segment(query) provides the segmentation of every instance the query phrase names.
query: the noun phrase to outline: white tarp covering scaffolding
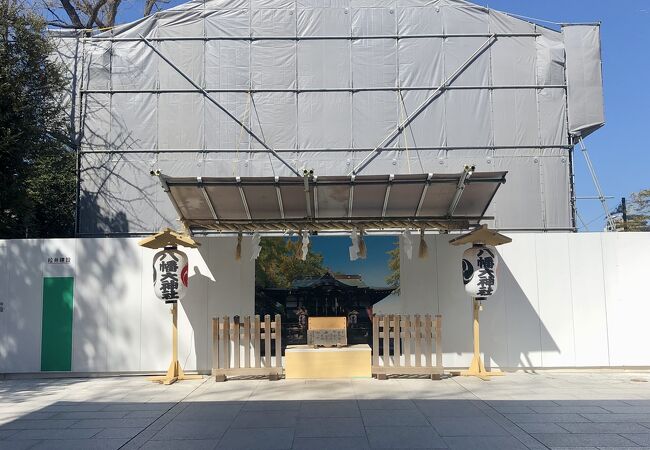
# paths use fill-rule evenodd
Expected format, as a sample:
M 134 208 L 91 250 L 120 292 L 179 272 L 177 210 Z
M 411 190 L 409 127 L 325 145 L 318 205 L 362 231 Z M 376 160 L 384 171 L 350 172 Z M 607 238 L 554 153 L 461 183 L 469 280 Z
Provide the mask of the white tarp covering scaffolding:
M 334 0 L 195 0 L 90 38 L 61 39 L 74 80 L 75 117 L 80 138 L 80 174 L 79 233 L 86 234 L 149 232 L 174 223 L 176 212 L 150 172 L 154 169 L 173 177 L 258 177 L 291 176 L 310 168 L 318 176 L 458 173 L 468 163 L 483 172 L 508 171 L 508 182 L 499 191 L 486 215 L 496 217 L 490 224 L 501 229 L 557 230 L 572 228 L 571 144 L 569 134 L 568 99 L 572 131 L 589 133 L 602 110 L 602 90 L 593 89 L 600 81 L 586 72 L 582 77 L 568 77 L 567 65 L 593 71 L 601 67 L 595 28 L 588 39 L 577 29 L 565 28 L 563 33 L 459 0 Z
M 589 134 L 604 124 L 603 89 L 600 49 L 600 25 L 593 25 L 567 25 L 562 28 L 567 56 L 566 71 L 569 106 L 568 112 L 569 124 L 569 130 L 572 136 L 583 137 Z M 593 99 L 601 99 L 601 101 L 593 101 Z

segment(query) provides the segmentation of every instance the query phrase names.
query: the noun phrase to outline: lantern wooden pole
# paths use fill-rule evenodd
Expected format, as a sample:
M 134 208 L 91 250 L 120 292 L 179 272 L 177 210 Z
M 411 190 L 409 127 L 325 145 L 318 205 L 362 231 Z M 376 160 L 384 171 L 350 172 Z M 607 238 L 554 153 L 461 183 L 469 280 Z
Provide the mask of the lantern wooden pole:
M 499 371 L 486 371 L 485 367 L 480 354 L 480 327 L 479 323 L 480 301 L 474 297 L 473 299 L 473 358 L 470 366 L 468 370 L 459 372 L 461 376 L 475 376 L 485 381 L 489 381 L 491 376 L 500 376 L 505 375 Z
M 162 376 L 150 377 L 148 380 L 162 384 L 169 385 L 179 380 L 202 379 L 202 376 L 198 375 L 186 375 L 179 363 L 178 358 L 178 303 L 174 302 L 171 309 L 172 319 L 172 359 L 166 375 Z

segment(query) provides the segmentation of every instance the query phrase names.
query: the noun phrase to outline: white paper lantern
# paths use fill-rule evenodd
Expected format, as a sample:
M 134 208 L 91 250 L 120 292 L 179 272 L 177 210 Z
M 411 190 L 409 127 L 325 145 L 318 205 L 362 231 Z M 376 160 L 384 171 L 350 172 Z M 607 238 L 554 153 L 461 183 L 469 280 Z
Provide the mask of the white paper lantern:
M 157 297 L 167 303 L 174 303 L 181 299 L 185 296 L 188 286 L 188 259 L 185 253 L 174 248 L 172 249 L 165 249 L 159 252 L 154 256 L 153 263 L 153 272 L 154 290 Z
M 462 273 L 465 290 L 469 296 L 480 299 L 484 299 L 489 297 L 495 293 L 497 289 L 497 268 L 499 260 L 498 255 L 494 247 L 482 245 L 476 245 L 466 250 L 463 254 L 462 267 Z

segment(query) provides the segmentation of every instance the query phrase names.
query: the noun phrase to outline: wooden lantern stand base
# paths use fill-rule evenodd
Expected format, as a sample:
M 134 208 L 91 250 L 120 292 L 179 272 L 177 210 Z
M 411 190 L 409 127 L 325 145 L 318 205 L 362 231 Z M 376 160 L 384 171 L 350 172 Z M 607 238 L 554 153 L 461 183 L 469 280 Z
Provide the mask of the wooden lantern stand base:
M 165 376 L 159 376 L 149 377 L 148 380 L 154 382 L 166 385 L 169 385 L 181 380 L 203 379 L 202 375 L 186 375 L 180 365 L 178 359 L 178 329 L 177 325 L 178 313 L 178 304 L 173 302 L 171 311 L 173 320 L 172 349 L 172 360 Z
M 480 334 L 479 321 L 480 301 L 476 299 L 473 299 L 473 340 L 474 354 L 471 365 L 468 370 L 459 372 L 461 376 L 474 376 L 485 381 L 490 381 L 490 377 L 497 376 L 502 376 L 505 374 L 500 371 L 487 371 L 481 358 L 480 353 Z

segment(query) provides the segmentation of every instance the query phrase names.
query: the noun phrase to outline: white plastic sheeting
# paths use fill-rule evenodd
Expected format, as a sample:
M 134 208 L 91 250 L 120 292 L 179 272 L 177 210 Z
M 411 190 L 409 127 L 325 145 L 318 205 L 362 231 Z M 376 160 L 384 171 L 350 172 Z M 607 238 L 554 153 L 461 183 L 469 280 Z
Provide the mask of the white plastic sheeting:
M 603 95 L 602 88 L 602 75 L 600 49 L 600 27 L 597 23 L 593 25 L 574 25 L 564 26 L 562 30 L 564 37 L 567 59 L 567 71 L 566 69 L 569 101 L 569 125 L 571 134 L 584 137 L 604 124 L 604 108 L 602 100 Z
M 576 79 L 567 99 L 565 48 L 575 67 L 600 66 L 596 29 L 590 28 L 590 39 L 577 40 L 586 33 L 580 27 L 564 27 L 565 34 L 460 0 L 367 0 L 340 0 L 326 3 L 302 0 L 195 0 L 79 42 L 76 102 L 82 152 L 133 153 L 131 160 L 147 161 L 147 165 L 121 174 L 119 167 L 107 174 L 142 192 L 123 208 L 128 232 L 154 231 L 157 224 L 174 222 L 175 217 L 159 209 L 150 217 L 137 216 L 138 204 L 150 199 L 148 172 L 164 161 L 170 176 L 287 176 L 293 172 L 201 93 L 141 40 L 141 35 L 191 79 L 282 156 L 295 170 L 312 169 L 320 176 L 347 175 L 388 135 L 444 83 L 443 89 L 397 138 L 362 170 L 361 174 L 456 173 L 465 165 L 499 164 L 498 170 L 511 171 L 511 161 L 522 172 L 502 188 L 491 211 L 500 227 L 534 229 L 571 228 L 570 146 L 567 123 L 570 119 L 572 132 L 591 126 L 584 114 L 595 104 L 602 104 L 602 89 L 588 89 Z M 120 208 L 108 186 L 120 187 L 123 183 L 95 183 L 93 179 L 102 177 L 93 166 L 82 166 L 82 194 L 97 203 L 80 216 L 80 233 L 118 232 L 98 226 Z M 543 186 L 550 180 L 566 180 L 566 186 Z M 526 211 L 512 210 L 512 199 Z M 522 192 L 530 193 L 533 197 L 518 199 Z M 593 88 L 601 79 L 589 80 Z M 571 51 L 564 43 L 571 39 Z M 188 157 L 196 164 L 184 164 Z

